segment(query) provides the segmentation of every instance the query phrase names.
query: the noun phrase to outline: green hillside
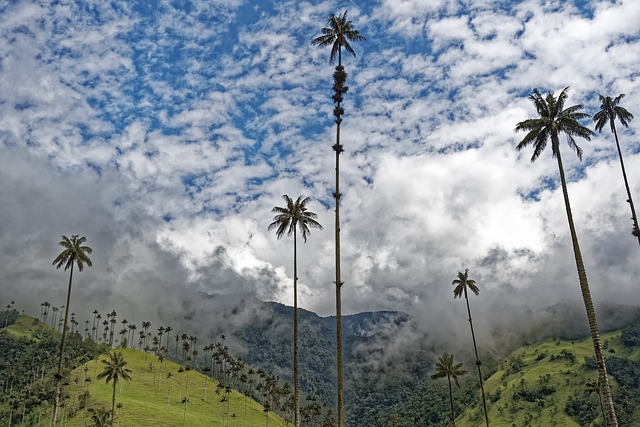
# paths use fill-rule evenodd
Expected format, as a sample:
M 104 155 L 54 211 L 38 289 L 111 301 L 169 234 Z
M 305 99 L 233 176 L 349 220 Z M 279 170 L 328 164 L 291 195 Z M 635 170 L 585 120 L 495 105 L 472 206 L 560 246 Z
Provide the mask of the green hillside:
M 37 319 L 27 315 L 19 315 L 14 323 L 1 330 L 3 330 L 14 337 L 30 339 L 37 341 L 39 340 L 38 333 L 47 330 L 51 330 L 51 328 Z
M 116 349 L 122 352 L 132 372 L 132 381 L 119 381 L 117 386 L 116 405 L 122 404 L 122 408 L 116 407 L 116 424 L 122 426 L 170 427 L 183 425 L 192 426 L 266 426 L 267 420 L 262 405 L 233 390 L 228 394 L 223 390 L 218 389 L 218 382 L 192 370 L 182 371 L 179 365 L 169 361 L 160 362 L 152 355 L 134 349 Z M 106 357 L 101 355 L 100 360 L 92 360 L 75 369 L 70 376 L 69 397 L 66 401 L 65 425 L 70 427 L 91 425 L 89 408 L 102 405 L 110 410 L 113 385 L 96 379 L 98 373 L 102 371 L 104 364 L 99 361 Z M 268 426 L 284 425 L 284 420 L 269 411 L 268 417 Z M 189 398 L 186 404 L 182 403 L 185 397 Z
M 598 374 L 593 362 L 585 362 L 592 360 L 593 350 L 592 342 L 590 338 L 574 341 L 547 340 L 541 343 L 519 349 L 507 357 L 499 366 L 498 370 L 486 381 L 485 388 L 487 395 L 491 426 L 603 426 L 600 406 L 597 393 L 589 394 L 586 390 L 587 381 L 597 381 Z M 622 387 L 616 382 L 618 370 L 614 369 L 616 360 L 638 361 L 639 349 L 624 345 L 620 339 L 621 331 L 604 334 L 600 337 L 608 354 L 609 372 L 614 393 Z M 456 426 L 476 426 L 484 424 L 481 403 L 468 408 L 456 419 Z M 619 417 L 629 421 L 640 414 L 635 411 L 616 407 Z M 475 374 L 471 367 L 467 367 L 470 371 L 468 375 Z

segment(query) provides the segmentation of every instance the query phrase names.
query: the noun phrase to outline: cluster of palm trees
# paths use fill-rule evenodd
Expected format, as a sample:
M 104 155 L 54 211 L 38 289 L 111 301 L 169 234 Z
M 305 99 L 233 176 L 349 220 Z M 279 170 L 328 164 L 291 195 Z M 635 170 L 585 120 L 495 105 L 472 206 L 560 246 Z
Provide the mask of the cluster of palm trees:
M 353 26 L 352 22 L 347 19 L 347 11 L 340 15 L 331 14 L 327 21 L 328 26 L 321 29 L 322 34 L 311 41 L 312 45 L 322 47 L 331 46 L 329 63 L 333 64 L 337 56 L 338 62 L 333 77 L 333 86 L 334 94 L 332 98 L 335 104 L 333 112 L 336 125 L 336 140 L 332 147 L 335 153 L 335 190 L 333 194 L 335 201 L 335 278 L 336 300 L 336 343 L 338 427 L 344 426 L 344 394 L 341 307 L 341 289 L 344 284 L 341 278 L 340 231 L 340 155 L 344 150 L 340 137 L 341 125 L 345 111 L 342 107 L 343 97 L 348 91 L 346 84 L 347 75 L 342 64 L 342 48 L 355 57 L 355 53 L 349 41 L 362 41 L 366 40 Z M 275 229 L 278 240 L 285 234 L 293 236 L 293 284 L 294 306 L 293 359 L 294 389 L 294 427 L 301 427 L 298 349 L 297 259 L 297 232 L 300 232 L 305 242 L 311 228 L 322 229 L 315 213 L 309 211 L 306 206 L 311 198 L 299 196 L 295 201 L 288 195 L 283 195 L 286 205 L 282 207 L 275 206 L 271 211 L 277 214 L 267 229 L 271 230 Z
M 533 147 L 532 163 L 538 159 L 550 141 L 553 157 L 557 160 L 560 179 L 582 296 L 586 311 L 599 372 L 598 391 L 603 409 L 603 416 L 610 426 L 618 426 L 600 338 L 599 328 L 573 219 L 562 160 L 559 140 L 560 134 L 565 134 L 570 148 L 575 151 L 579 158 L 582 159 L 582 150 L 575 141 L 577 137 L 589 140 L 595 133 L 579 122 L 589 117 L 580 104 L 568 107 L 564 107 L 568 96 L 568 86 L 556 97 L 552 91 L 543 96 L 536 88 L 529 98 L 535 107 L 539 117 L 528 119 L 518 123 L 515 128 L 516 132 L 526 132 L 525 136 L 515 148 L 519 151 L 529 146 Z M 614 135 L 633 224 L 632 233 L 640 243 L 640 232 L 615 124 L 617 120 L 626 128 L 633 118 L 632 114 L 619 104 L 624 97 L 624 93 L 614 97 L 599 95 L 601 105 L 600 109 L 593 117 L 596 131 L 601 131 L 608 123 Z M 474 280 L 468 278 L 468 269 L 459 273 L 454 282 L 454 298 L 465 297 L 475 356 L 475 362 L 479 376 L 485 422 L 488 427 L 489 421 L 480 360 L 478 354 L 468 297 L 468 290 L 478 295 L 479 290 Z M 466 373 L 460 364 L 454 365 L 453 356 L 445 353 L 436 364 L 436 372 L 431 378 L 448 378 L 451 398 L 451 378 L 457 383 L 457 377 Z M 453 401 L 451 400 L 452 423 L 455 419 Z
M 518 123 L 515 128 L 516 132 L 526 132 L 525 136 L 515 148 L 521 150 L 529 146 L 533 147 L 532 163 L 539 157 L 551 141 L 552 155 L 557 161 L 564 201 L 582 296 L 586 311 L 597 364 L 608 425 L 614 427 L 618 425 L 600 339 L 599 328 L 576 231 L 572 213 L 562 160 L 559 140 L 560 134 L 565 134 L 570 148 L 575 151 L 579 158 L 582 159 L 582 151 L 575 141 L 576 136 L 588 140 L 594 135 L 593 131 L 578 122 L 589 117 L 580 104 L 564 108 L 568 94 L 568 86 L 557 97 L 551 91 L 544 97 L 536 88 L 529 98 L 536 108 L 538 117 L 528 119 Z M 600 95 L 601 109 L 593 117 L 596 130 L 601 131 L 608 122 L 615 137 L 629 204 L 631 209 L 633 225 L 632 234 L 640 240 L 640 231 L 628 183 L 626 172 L 615 125 L 616 119 L 625 127 L 634 116 L 619 104 L 625 95 L 622 94 L 614 98 Z

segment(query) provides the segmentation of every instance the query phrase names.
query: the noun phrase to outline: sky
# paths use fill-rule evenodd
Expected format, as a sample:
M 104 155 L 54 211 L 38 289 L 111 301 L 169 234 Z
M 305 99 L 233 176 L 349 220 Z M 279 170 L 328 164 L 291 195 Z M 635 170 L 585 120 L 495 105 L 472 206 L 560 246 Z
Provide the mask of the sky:
M 581 299 L 556 162 L 548 150 L 533 164 L 530 150 L 514 150 L 524 134 L 514 134 L 515 123 L 537 115 L 528 97 L 536 87 L 544 94 L 570 87 L 567 105 L 581 104 L 590 116 L 599 110 L 598 95 L 626 95 L 621 105 L 640 115 L 640 1 L 443 0 L 315 1 L 196 0 L 192 1 L 0 1 L 0 304 L 11 301 L 35 315 L 42 301 L 63 305 L 68 274 L 51 266 L 62 235 L 82 234 L 93 249 L 93 266 L 74 276 L 72 305 L 79 313 L 117 309 L 133 322 L 145 319 L 166 323 L 201 316 L 197 322 L 243 322 L 223 314 L 222 307 L 254 299 L 292 304 L 292 238 L 277 239 L 267 228 L 284 195 L 310 197 L 309 207 L 324 226 L 299 247 L 299 300 L 301 307 L 327 317 L 335 312 L 333 211 L 335 126 L 332 115 L 332 72 L 328 49 L 310 45 L 332 13 L 344 13 L 367 41 L 352 43 L 357 56 L 343 55 L 349 89 L 343 104 L 341 186 L 343 313 L 396 309 L 410 314 L 424 330 L 467 331 L 464 302 L 453 300 L 451 281 L 466 268 L 481 290 L 471 301 L 481 336 L 499 327 L 524 321 L 523 312 L 531 313 L 558 302 Z M 639 305 L 640 247 L 630 234 L 632 225 L 613 136 L 607 127 L 590 140 L 577 141 L 584 151 L 582 162 L 562 143 L 572 208 L 594 300 Z M 618 127 L 632 193 L 640 207 L 640 147 L 637 118 L 628 128 Z

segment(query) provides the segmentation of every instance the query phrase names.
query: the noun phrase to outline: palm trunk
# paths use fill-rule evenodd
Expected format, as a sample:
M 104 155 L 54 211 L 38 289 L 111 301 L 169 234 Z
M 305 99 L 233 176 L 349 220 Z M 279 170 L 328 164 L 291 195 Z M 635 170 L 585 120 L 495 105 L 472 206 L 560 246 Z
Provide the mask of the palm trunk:
M 62 367 L 67 328 L 67 322 L 69 310 L 73 271 L 74 264 L 72 262 L 71 265 L 65 309 L 64 322 L 61 340 L 59 360 L 57 372 L 55 376 L 57 384 L 56 387 L 56 391 L 54 395 L 54 409 L 52 419 L 51 426 L 55 427 L 57 421 L 58 407 L 61 393 L 62 379 Z
M 455 418 L 454 405 L 453 401 L 452 392 L 451 378 L 448 374 L 447 376 L 448 380 L 449 394 L 450 400 L 451 414 L 451 418 L 452 426 L 455 427 Z
M 639 227 L 636 213 L 632 198 L 624 164 L 621 149 L 620 147 L 616 129 L 614 124 L 612 121 L 612 128 L 614 135 L 619 156 L 623 177 L 628 198 L 627 201 L 630 206 L 634 228 L 633 229 L 634 234 L 638 239 L 640 245 L 640 227 Z
M 300 387 L 299 383 L 298 346 L 298 315 L 297 292 L 297 232 L 294 230 L 294 307 L 294 328 L 293 351 L 294 389 L 295 410 L 294 421 L 295 427 L 300 427 Z
M 606 367 L 601 345 L 598 325 L 595 310 L 591 296 L 586 273 L 579 245 L 571 210 L 566 182 L 559 148 L 556 135 L 556 141 L 553 141 L 558 164 L 565 206 L 569 225 L 581 291 L 587 314 L 590 331 L 602 386 L 601 386 L 610 426 L 617 427 L 618 425 L 608 379 Z
M 335 199 L 335 265 L 336 307 L 336 339 L 337 375 L 337 396 L 338 418 L 337 427 L 345 427 L 345 422 L 343 388 L 343 362 L 342 333 L 341 304 L 341 288 L 343 284 L 341 280 L 340 247 L 340 218 L 339 211 L 340 203 L 339 176 L 339 163 L 340 155 L 343 150 L 340 140 L 340 131 L 341 117 L 337 117 L 336 122 L 336 142 L 333 148 L 335 152 L 335 191 L 334 195 Z M 341 48 L 338 51 L 338 66 L 341 67 Z M 339 101 L 337 105 L 338 110 L 342 107 Z
M 483 407 L 485 418 L 486 426 L 489 427 L 489 421 L 485 394 L 481 369 L 481 362 L 479 358 L 477 348 L 473 326 L 468 297 L 467 291 L 467 287 L 465 285 L 464 290 L 466 303 L 468 314 L 468 320 L 469 320 L 472 337 L 475 355 L 475 363 L 477 367 L 479 377 L 482 399 Z
M 114 377 L 113 384 L 112 403 L 111 422 L 111 427 L 115 426 L 114 425 L 115 408 L 116 388 L 117 381 L 116 381 Z

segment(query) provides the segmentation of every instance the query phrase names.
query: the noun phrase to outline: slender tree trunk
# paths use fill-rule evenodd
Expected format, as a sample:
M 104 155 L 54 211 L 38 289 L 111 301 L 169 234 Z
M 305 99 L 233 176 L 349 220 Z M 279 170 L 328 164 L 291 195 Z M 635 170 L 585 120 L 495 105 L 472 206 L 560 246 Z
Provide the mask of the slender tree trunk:
M 604 356 L 602 350 L 596 314 L 591 296 L 586 273 L 579 245 L 571 210 L 566 182 L 557 136 L 553 142 L 557 158 L 564 200 L 571 236 L 580 285 L 581 291 L 587 314 L 590 331 L 592 339 L 600 377 L 603 396 L 607 410 L 607 415 L 610 427 L 617 427 L 618 425 L 608 379 Z
M 477 367 L 479 377 L 482 399 L 483 407 L 485 418 L 486 426 L 489 427 L 489 421 L 487 408 L 482 374 L 481 369 L 481 362 L 479 358 L 477 348 L 475 336 L 470 309 L 467 291 L 467 287 L 464 285 L 464 291 L 470 326 L 472 337 L 475 355 L 475 363 Z
M 293 354 L 294 382 L 294 396 L 295 406 L 294 423 L 295 427 L 300 427 L 300 392 L 299 377 L 298 350 L 299 352 L 298 343 L 298 315 L 297 292 L 297 231 L 294 230 L 294 287 L 294 337 L 293 348 L 294 356 Z
M 340 208 L 339 165 L 340 155 L 343 150 L 340 140 L 340 127 L 342 118 L 337 116 L 336 123 L 336 144 L 332 147 L 335 152 L 335 212 L 335 266 L 336 306 L 336 333 L 337 381 L 337 402 L 338 414 L 337 427 L 344 427 L 345 425 L 343 378 L 343 362 L 341 304 L 341 288 L 343 284 L 341 280 L 340 243 Z M 338 51 L 338 66 L 341 67 L 341 48 Z M 341 107 L 341 102 L 337 102 L 338 111 Z
M 612 121 L 612 128 L 614 135 L 619 156 L 623 177 L 628 198 L 627 201 L 630 206 L 634 228 L 633 229 L 635 234 L 638 239 L 640 245 L 640 228 L 638 224 L 637 216 L 635 210 L 627 177 L 622 155 L 621 149 L 620 147 L 616 129 L 614 124 Z
M 114 425 L 115 408 L 116 390 L 116 386 L 117 382 L 114 377 L 113 384 L 112 403 L 111 422 L 111 427 L 115 426 Z
M 451 414 L 451 418 L 452 426 L 455 427 L 455 416 L 453 399 L 452 392 L 451 378 L 448 374 L 447 376 L 448 380 L 449 394 L 450 400 Z
M 71 262 L 71 266 L 69 279 L 67 296 L 66 301 L 62 335 L 61 339 L 59 359 L 57 372 L 55 376 L 56 378 L 56 391 L 54 395 L 54 409 L 52 419 L 51 426 L 55 427 L 57 420 L 58 408 L 61 395 L 62 379 L 62 367 L 67 329 L 68 317 L 72 284 L 72 280 L 74 264 Z

